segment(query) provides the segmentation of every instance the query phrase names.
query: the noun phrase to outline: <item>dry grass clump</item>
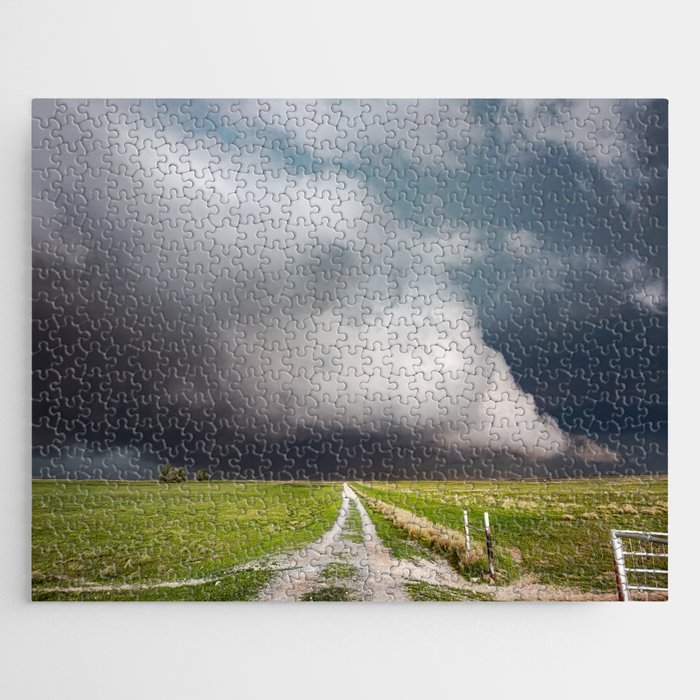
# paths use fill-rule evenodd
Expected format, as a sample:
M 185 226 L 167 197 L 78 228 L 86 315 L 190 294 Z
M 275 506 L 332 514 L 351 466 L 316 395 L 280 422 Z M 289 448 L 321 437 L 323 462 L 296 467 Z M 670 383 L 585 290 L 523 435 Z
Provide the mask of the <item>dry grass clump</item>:
M 425 518 L 408 511 L 389 504 L 369 496 L 362 494 L 364 498 L 371 507 L 406 533 L 413 539 L 443 553 L 458 564 L 465 567 L 475 564 L 484 557 L 484 549 L 481 544 L 472 542 L 471 551 L 467 554 L 464 534 L 441 525 L 436 524 Z
M 628 503 L 622 505 L 615 503 L 610 503 L 608 504 L 603 504 L 597 507 L 598 510 L 611 512 L 617 514 L 630 514 L 637 515 L 638 511 L 633 505 Z
M 500 508 L 507 510 L 538 510 L 542 507 L 542 503 L 534 500 L 522 499 L 515 499 L 508 497 L 506 497 L 498 504 Z
M 560 501 L 562 502 L 555 502 L 550 505 L 557 510 L 565 510 L 578 509 L 582 506 L 575 502 L 566 502 Z

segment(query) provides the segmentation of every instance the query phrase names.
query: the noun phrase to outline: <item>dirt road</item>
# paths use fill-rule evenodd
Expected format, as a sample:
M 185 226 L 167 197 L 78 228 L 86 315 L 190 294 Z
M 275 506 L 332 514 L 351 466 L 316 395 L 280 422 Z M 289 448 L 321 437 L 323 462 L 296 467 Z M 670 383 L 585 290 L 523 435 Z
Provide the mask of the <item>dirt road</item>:
M 356 494 L 348 485 L 344 483 L 339 511 L 334 526 L 319 539 L 304 549 L 242 564 L 216 576 L 167 582 L 152 582 L 121 584 L 82 582 L 78 585 L 43 587 L 39 590 L 44 593 L 100 593 L 183 587 L 216 582 L 240 570 L 257 568 L 274 571 L 273 577 L 258 596 L 258 600 L 283 601 L 306 600 L 404 601 L 409 599 L 404 584 L 407 580 L 426 581 L 442 585 L 459 586 L 463 579 L 451 570 L 448 564 L 425 561 L 414 563 L 395 558 L 382 543 L 370 518 Z
M 276 558 L 271 567 L 281 570 L 261 592 L 259 600 L 285 601 L 300 600 L 350 600 L 383 602 L 410 600 L 404 585 L 409 580 L 460 588 L 466 582 L 443 561 L 419 560 L 412 562 L 395 558 L 383 544 L 361 501 L 348 485 L 344 483 L 340 508 L 335 524 L 323 537 L 302 550 Z M 360 533 L 353 529 L 351 521 L 359 519 L 361 526 Z
M 615 600 L 614 594 L 585 592 L 575 589 L 541 584 L 532 576 L 526 576 L 508 585 L 494 586 L 480 581 L 469 581 L 455 571 L 445 559 L 434 553 L 417 549 L 417 554 L 409 560 L 396 558 L 382 542 L 363 504 L 348 483 L 343 485 L 341 504 L 334 524 L 320 539 L 300 550 L 265 558 L 237 566 L 217 576 L 168 582 L 125 584 L 104 584 L 84 582 L 80 585 L 40 588 L 41 592 L 87 593 L 114 592 L 190 586 L 216 582 L 236 572 L 251 569 L 262 569 L 275 573 L 256 598 L 261 601 L 294 601 L 303 600 L 397 602 L 413 599 L 426 600 L 457 600 L 472 599 L 510 601 L 519 600 Z M 416 586 L 422 587 L 416 599 Z

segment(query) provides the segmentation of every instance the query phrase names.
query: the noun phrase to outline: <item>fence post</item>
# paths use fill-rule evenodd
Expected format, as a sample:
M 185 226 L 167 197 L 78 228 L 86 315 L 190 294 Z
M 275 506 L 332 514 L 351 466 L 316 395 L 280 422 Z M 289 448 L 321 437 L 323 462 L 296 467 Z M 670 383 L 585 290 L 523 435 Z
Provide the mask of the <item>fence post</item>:
M 626 602 L 630 600 L 629 595 L 627 575 L 624 558 L 624 553 L 621 539 L 615 530 L 611 530 L 611 543 L 613 552 L 614 564 L 618 596 L 618 600 L 622 602 Z
M 484 512 L 484 520 L 486 541 L 488 558 L 489 566 L 489 572 L 491 577 L 495 577 L 495 573 L 493 551 L 492 539 L 490 526 L 489 521 L 489 516 L 488 512 Z
M 463 512 L 464 525 L 465 533 L 465 546 L 467 554 L 469 554 L 471 550 L 470 534 L 468 518 L 468 514 L 465 509 Z

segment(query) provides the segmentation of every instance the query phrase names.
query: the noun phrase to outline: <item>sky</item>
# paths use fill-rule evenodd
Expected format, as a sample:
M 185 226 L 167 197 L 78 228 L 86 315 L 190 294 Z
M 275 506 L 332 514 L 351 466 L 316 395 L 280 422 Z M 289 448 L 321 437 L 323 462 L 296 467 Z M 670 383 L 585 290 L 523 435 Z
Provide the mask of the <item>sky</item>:
M 500 478 L 649 472 L 666 470 L 667 366 L 667 102 L 644 100 L 319 100 L 35 100 L 33 104 L 33 474 L 38 477 L 154 478 L 166 462 L 228 478 Z

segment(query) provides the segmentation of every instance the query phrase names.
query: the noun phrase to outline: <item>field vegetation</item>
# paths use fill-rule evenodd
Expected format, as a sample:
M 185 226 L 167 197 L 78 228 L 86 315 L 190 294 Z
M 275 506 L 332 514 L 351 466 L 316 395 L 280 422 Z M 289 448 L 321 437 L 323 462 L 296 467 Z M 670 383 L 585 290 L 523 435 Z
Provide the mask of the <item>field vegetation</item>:
M 234 572 L 218 580 L 201 584 L 172 587 L 158 587 L 127 590 L 103 590 L 67 591 L 57 592 L 40 587 L 35 589 L 33 595 L 33 600 L 103 601 L 199 601 L 203 602 L 216 601 L 241 601 L 254 600 L 259 592 L 271 578 L 274 572 L 264 569 L 249 569 Z
M 59 481 L 33 481 L 32 570 L 33 599 L 104 600 L 253 600 L 274 574 L 264 566 L 268 556 L 297 549 L 321 537 L 334 523 L 341 500 L 341 484 L 327 483 L 187 481 L 183 483 Z M 380 539 L 396 558 L 415 562 L 443 555 L 470 581 L 488 580 L 483 532 L 472 530 L 473 551 L 468 555 L 464 546 L 463 510 L 467 508 L 471 524 L 483 528 L 483 512 L 489 511 L 495 544 L 496 578 L 491 583 L 516 585 L 523 576 L 541 583 L 595 593 L 615 591 L 609 536 L 610 528 L 667 531 L 667 478 L 656 477 L 556 481 L 442 482 L 431 481 L 367 482 L 352 485 L 365 504 Z M 307 597 L 311 600 L 347 600 L 353 598 L 346 584 L 357 575 L 353 565 L 339 561 L 328 565 L 321 575 L 322 587 Z M 458 600 L 469 596 L 459 591 L 440 592 L 421 582 L 407 583 L 407 593 L 415 600 L 441 599 Z M 343 536 L 358 544 L 364 541 L 359 510 L 351 503 Z M 163 582 L 187 582 L 191 579 L 210 579 L 173 587 L 135 588 Z
M 363 544 L 364 538 L 362 527 L 362 518 L 353 501 L 351 501 L 348 507 L 349 509 L 345 526 L 344 537 L 357 544 Z
M 412 538 L 439 550 L 454 544 L 456 556 L 463 540 L 463 510 L 467 508 L 471 524 L 483 527 L 483 513 L 488 510 L 495 542 L 496 569 L 502 581 L 511 581 L 524 574 L 533 574 L 543 583 L 575 587 L 589 591 L 610 591 L 615 589 L 609 537 L 610 528 L 667 531 L 667 479 L 659 477 L 636 477 L 579 480 L 500 482 L 375 482 L 358 484 L 356 488 L 372 509 L 385 517 L 392 515 L 376 501 L 393 506 L 460 535 L 457 540 L 446 535 L 441 542 L 428 527 L 416 527 Z M 478 548 L 483 548 L 483 533 L 474 531 L 471 538 Z M 396 527 L 398 519 L 389 517 Z M 483 549 L 477 549 L 481 560 Z
M 332 526 L 340 501 L 341 485 L 250 482 L 200 482 L 170 483 L 138 482 L 40 481 L 33 481 L 32 570 L 34 597 L 71 597 L 67 595 L 42 593 L 42 589 L 77 586 L 93 583 L 114 585 L 205 578 L 227 573 L 230 569 L 277 552 L 302 546 L 316 539 Z M 242 597 L 261 576 L 249 574 L 248 578 L 237 576 L 190 590 L 194 600 L 216 597 L 241 590 Z M 92 598 L 111 599 L 119 597 L 146 599 L 176 598 L 188 592 L 178 589 L 150 589 L 134 593 L 94 594 Z

